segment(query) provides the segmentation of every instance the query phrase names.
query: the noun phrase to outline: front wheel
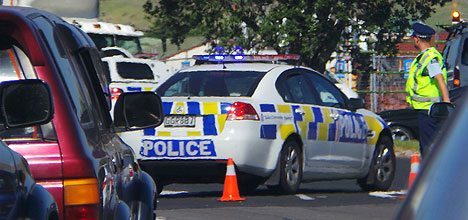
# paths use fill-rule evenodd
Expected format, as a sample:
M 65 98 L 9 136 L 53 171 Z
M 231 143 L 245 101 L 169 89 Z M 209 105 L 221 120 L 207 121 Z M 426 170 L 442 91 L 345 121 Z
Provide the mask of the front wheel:
M 292 194 L 296 193 L 300 185 L 302 178 L 302 151 L 296 141 L 289 140 L 284 143 L 283 148 L 281 152 L 280 163 L 280 183 L 279 187 L 282 192 L 286 194 Z
M 386 136 L 382 136 L 377 143 L 373 158 L 370 167 L 368 175 L 362 179 L 358 179 L 358 183 L 363 190 L 368 191 L 384 191 L 389 189 L 394 179 L 396 162 L 395 156 L 393 148 L 393 142 L 390 137 Z

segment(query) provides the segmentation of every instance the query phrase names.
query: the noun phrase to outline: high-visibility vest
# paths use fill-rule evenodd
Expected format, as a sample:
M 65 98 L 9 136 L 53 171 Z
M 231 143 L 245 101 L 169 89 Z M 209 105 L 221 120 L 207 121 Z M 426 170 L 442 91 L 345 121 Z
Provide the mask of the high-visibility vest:
M 436 102 L 441 102 L 443 99 L 436 79 L 430 77 L 427 71 L 427 66 L 435 57 L 440 64 L 442 68 L 442 73 L 446 84 L 447 82 L 447 74 L 442 55 L 433 47 L 431 47 L 422 54 L 418 55 L 414 60 L 411 66 L 408 78 L 406 84 L 406 90 L 407 94 L 406 101 L 412 105 L 414 109 L 429 109 L 432 104 Z

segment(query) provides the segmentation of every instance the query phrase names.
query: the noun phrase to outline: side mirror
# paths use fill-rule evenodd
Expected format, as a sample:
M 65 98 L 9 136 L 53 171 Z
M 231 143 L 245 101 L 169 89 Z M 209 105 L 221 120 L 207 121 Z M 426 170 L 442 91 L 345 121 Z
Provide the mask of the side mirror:
M 365 107 L 364 100 L 360 98 L 351 98 L 348 100 L 349 108 L 350 110 L 354 112 L 355 111 L 358 109 L 363 108 Z
M 438 119 L 440 120 L 448 118 L 454 110 L 455 106 L 451 103 L 443 102 L 440 102 L 432 104 L 429 110 L 428 115 L 432 118 Z
M 1 112 L 2 121 L 5 128 L 15 128 L 26 127 L 48 123 L 52 120 L 54 112 L 51 93 L 50 89 L 44 81 L 38 80 L 18 80 L 16 81 L 8 81 L 0 84 Z
M 152 128 L 158 126 L 163 122 L 164 116 L 161 99 L 156 93 L 152 92 L 134 92 L 130 93 L 121 93 L 115 105 L 114 110 L 114 124 L 117 128 L 121 129 L 130 130 L 136 130 L 148 128 Z

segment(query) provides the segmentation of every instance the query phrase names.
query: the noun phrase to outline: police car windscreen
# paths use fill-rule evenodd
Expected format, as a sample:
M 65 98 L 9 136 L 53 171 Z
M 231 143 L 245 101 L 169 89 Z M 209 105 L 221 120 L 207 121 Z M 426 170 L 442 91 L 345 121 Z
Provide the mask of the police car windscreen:
M 203 97 L 207 96 L 228 97 L 251 96 L 255 90 L 258 84 L 265 74 L 265 72 L 245 71 L 199 71 L 195 72 L 179 72 L 170 78 L 157 89 L 157 93 L 162 96 L 196 96 Z
M 151 68 L 148 64 L 142 63 L 119 62 L 118 62 L 117 65 L 117 71 L 119 75 L 123 78 L 128 79 L 136 79 L 153 80 L 154 78 L 153 72 Z

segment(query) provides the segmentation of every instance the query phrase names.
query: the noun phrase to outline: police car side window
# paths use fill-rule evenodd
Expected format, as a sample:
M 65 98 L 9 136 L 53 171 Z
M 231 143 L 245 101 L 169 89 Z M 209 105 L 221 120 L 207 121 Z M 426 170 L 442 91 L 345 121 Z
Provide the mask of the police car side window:
M 316 73 L 311 72 L 307 72 L 306 75 L 310 80 L 313 85 L 313 86 L 319 95 L 318 96 L 322 103 L 322 105 L 341 108 L 345 108 L 346 106 L 346 101 L 341 92 L 337 89 L 335 85 L 323 77 L 320 76 Z
M 277 89 L 280 94 L 283 98 L 284 101 L 289 102 L 299 103 L 306 104 L 318 104 L 317 100 L 313 94 L 313 92 L 307 82 L 303 75 L 299 74 L 291 74 L 286 76 L 281 77 L 277 84 Z

